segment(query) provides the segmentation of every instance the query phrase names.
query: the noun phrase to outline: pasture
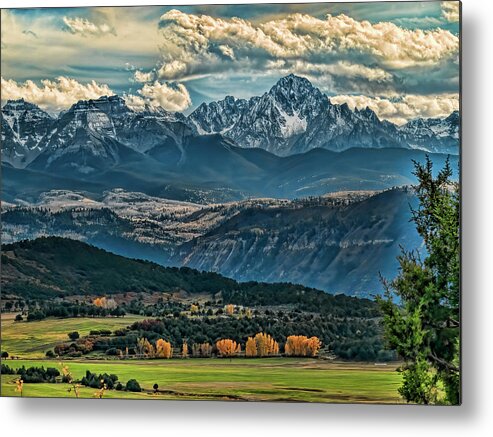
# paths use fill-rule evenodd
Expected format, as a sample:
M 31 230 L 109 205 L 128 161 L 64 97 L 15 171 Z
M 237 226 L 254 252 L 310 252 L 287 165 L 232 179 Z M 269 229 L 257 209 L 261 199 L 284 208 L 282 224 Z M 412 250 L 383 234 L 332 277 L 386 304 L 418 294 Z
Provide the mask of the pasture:
M 119 318 L 112 317 L 102 318 L 92 318 L 88 317 L 59 319 L 51 318 L 39 321 L 27 322 L 26 321 L 18 322 L 14 322 L 15 314 L 12 313 L 8 314 L 3 313 L 1 319 L 2 351 L 7 351 L 10 356 L 16 356 L 24 358 L 44 358 L 47 350 L 52 349 L 55 345 L 68 340 L 67 333 L 77 331 L 81 336 L 88 335 L 91 330 L 95 330 L 108 329 L 113 331 L 119 328 L 123 328 L 138 320 L 144 319 L 144 316 L 130 315 Z
M 402 402 L 397 392 L 401 379 L 393 366 L 376 366 L 372 364 L 337 363 L 317 359 L 277 358 L 255 359 L 210 359 L 132 360 L 89 360 L 65 361 L 74 377 L 80 379 L 88 369 L 94 373 L 114 373 L 124 385 L 129 379 L 136 378 L 144 391 L 139 393 L 112 390 L 105 393 L 105 398 L 118 398 L 191 400 L 196 399 L 213 400 L 311 402 L 360 403 L 397 403 Z M 32 397 L 74 397 L 74 393 L 68 393 L 69 384 L 34 384 L 24 384 L 23 396 Z M 59 367 L 58 360 L 4 360 L 10 367 L 31 366 Z M 2 375 L 2 396 L 20 396 L 15 390 L 15 375 Z M 81 397 L 93 397 L 96 390 L 91 388 L 81 388 Z M 152 387 L 156 382 L 159 386 L 159 393 L 154 395 Z

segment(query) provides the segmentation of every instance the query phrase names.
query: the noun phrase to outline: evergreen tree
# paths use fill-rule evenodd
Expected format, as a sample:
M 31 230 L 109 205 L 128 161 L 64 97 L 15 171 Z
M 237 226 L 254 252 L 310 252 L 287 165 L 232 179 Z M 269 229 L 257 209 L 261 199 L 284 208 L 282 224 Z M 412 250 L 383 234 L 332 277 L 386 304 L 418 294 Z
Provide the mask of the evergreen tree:
M 423 239 L 426 252 L 422 257 L 417 251 L 408 252 L 404 250 L 398 258 L 400 267 L 398 276 L 390 282 L 383 280 L 387 296 L 379 300 L 384 316 L 385 336 L 389 344 L 405 361 L 403 368 L 403 383 L 399 390 L 400 394 L 409 402 L 424 404 L 439 403 L 460 404 L 459 340 L 460 336 L 460 289 L 459 276 L 460 272 L 459 221 L 460 204 L 458 184 L 451 179 L 453 173 L 447 160 L 443 169 L 434 178 L 432 163 L 428 156 L 424 164 L 414 162 L 418 184 L 414 187 L 419 203 L 418 208 L 412 208 L 412 217 L 418 233 Z

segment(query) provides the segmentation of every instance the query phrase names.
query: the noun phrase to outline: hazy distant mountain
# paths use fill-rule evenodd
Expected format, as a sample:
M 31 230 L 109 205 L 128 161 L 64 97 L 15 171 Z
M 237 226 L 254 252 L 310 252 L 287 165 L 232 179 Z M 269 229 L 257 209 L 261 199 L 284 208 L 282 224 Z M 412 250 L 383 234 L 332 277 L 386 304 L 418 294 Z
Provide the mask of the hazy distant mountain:
M 399 128 L 399 130 L 411 147 L 418 148 L 434 152 L 457 154 L 459 141 L 460 119 L 459 112 L 454 110 L 446 119 L 436 118 L 430 118 L 426 119 L 420 118 L 412 120 Z

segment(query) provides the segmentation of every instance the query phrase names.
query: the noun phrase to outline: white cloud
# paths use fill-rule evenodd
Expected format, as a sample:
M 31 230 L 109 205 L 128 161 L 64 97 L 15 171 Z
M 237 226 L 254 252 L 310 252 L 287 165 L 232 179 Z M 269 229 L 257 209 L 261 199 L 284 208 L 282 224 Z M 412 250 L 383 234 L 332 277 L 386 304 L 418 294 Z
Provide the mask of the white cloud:
M 433 66 L 457 56 L 459 44 L 458 37 L 447 30 L 437 29 L 424 31 L 419 29 L 405 29 L 389 22 L 371 23 L 367 21 L 359 21 L 345 15 L 332 16 L 328 15 L 325 20 L 304 14 L 293 14 L 281 19 L 274 19 L 260 24 L 237 18 L 225 19 L 202 15 L 187 14 L 177 10 L 171 10 L 161 16 L 160 23 L 162 37 L 161 50 L 168 77 L 176 79 L 188 74 L 195 74 L 211 68 L 211 64 L 217 66 L 226 61 L 225 68 L 231 68 L 233 58 L 226 53 L 233 54 L 235 59 L 244 60 L 249 59 L 253 62 L 267 62 L 280 60 L 330 64 L 336 61 L 349 61 L 353 58 L 364 57 L 365 61 L 371 60 L 381 68 L 399 69 L 420 66 Z M 180 68 L 170 68 L 172 63 Z M 244 67 L 239 61 L 239 67 Z
M 79 17 L 71 18 L 67 17 L 63 17 L 63 21 L 65 24 L 68 31 L 73 34 L 77 34 L 83 36 L 91 36 L 95 37 L 97 36 L 116 35 L 115 29 L 106 23 L 98 24 L 92 22 L 87 19 Z
M 368 107 L 374 111 L 380 119 L 387 120 L 400 125 L 405 123 L 411 119 L 421 117 L 425 118 L 436 117 L 443 117 L 447 116 L 452 112 L 459 109 L 459 98 L 458 94 L 423 95 L 415 95 L 410 94 L 390 99 L 391 98 L 371 97 L 360 95 L 341 95 L 330 97 L 330 101 L 334 104 L 340 104 L 347 103 L 351 109 L 363 109 Z
M 459 1 L 443 1 L 442 3 L 441 1 L 442 14 L 447 21 L 452 22 L 458 22 L 460 18 L 460 5 Z
M 58 76 L 55 80 L 41 80 L 41 86 L 30 80 L 20 83 L 11 79 L 7 80 L 1 77 L 2 100 L 13 100 L 22 98 L 37 105 L 46 110 L 57 111 L 66 109 L 79 100 L 94 99 L 98 98 L 104 95 L 111 95 L 115 93 L 105 84 L 100 84 L 94 81 L 85 84 L 81 83 L 74 79 L 62 76 Z
M 170 80 L 184 75 L 187 71 L 187 65 L 185 62 L 177 60 L 171 60 L 168 62 L 164 63 L 158 71 L 158 77 L 162 79 Z
M 347 61 L 341 61 L 331 64 L 318 64 L 302 61 L 296 61 L 291 63 L 281 60 L 271 64 L 273 68 L 282 71 L 300 74 L 313 75 L 341 76 L 347 79 L 364 79 L 370 82 L 387 82 L 391 81 L 393 77 L 390 73 L 379 67 L 369 67 L 359 64 L 353 64 Z
M 155 73 L 152 71 L 148 72 L 144 72 L 139 70 L 136 70 L 134 74 L 134 80 L 137 82 L 143 83 L 152 81 L 155 77 Z
M 144 109 L 145 105 L 155 106 L 160 106 L 169 111 L 174 112 L 181 112 L 188 108 L 192 103 L 188 90 L 183 84 L 172 84 L 156 81 L 151 84 L 145 84 L 139 91 L 138 89 L 139 96 L 127 95 L 125 97 L 127 105 L 133 109 L 138 111 Z

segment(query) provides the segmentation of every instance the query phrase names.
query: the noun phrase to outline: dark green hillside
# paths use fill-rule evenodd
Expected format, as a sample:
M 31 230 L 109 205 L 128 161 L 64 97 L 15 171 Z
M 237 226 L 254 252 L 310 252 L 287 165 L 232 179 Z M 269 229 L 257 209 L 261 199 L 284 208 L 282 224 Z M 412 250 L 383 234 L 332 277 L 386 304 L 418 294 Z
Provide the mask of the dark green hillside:
M 163 267 L 150 262 L 122 257 L 79 241 L 57 237 L 45 237 L 2 246 L 2 291 L 7 294 L 13 294 L 28 298 L 47 298 L 73 294 L 106 294 L 126 292 L 144 292 L 182 290 L 192 293 L 222 293 L 225 302 L 241 304 L 264 305 L 295 304 L 299 309 L 342 316 L 373 317 L 379 315 L 375 302 L 365 299 L 359 299 L 342 295 L 332 296 L 322 291 L 288 283 L 269 284 L 256 282 L 240 283 L 215 273 L 203 272 L 189 268 Z
M 164 268 L 154 263 L 122 257 L 79 241 L 56 237 L 48 237 L 6 245 L 2 247 L 2 287 L 4 292 L 33 297 L 52 297 L 65 294 L 93 294 L 135 291 L 163 291 L 177 288 L 192 292 L 210 291 L 232 286 L 235 282 L 213 273 L 203 273 L 187 268 Z

